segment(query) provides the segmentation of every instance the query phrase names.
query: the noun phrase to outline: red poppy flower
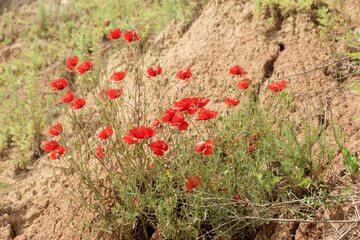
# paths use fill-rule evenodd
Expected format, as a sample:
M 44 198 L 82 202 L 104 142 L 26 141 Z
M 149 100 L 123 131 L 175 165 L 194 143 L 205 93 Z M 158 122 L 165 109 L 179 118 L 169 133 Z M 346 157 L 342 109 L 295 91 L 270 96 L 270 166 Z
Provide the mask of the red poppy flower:
M 187 129 L 189 125 L 185 120 L 184 122 L 184 117 L 182 113 L 179 113 L 177 114 L 173 117 L 171 122 L 170 125 L 173 126 L 178 126 L 179 131 L 182 131 Z
M 74 66 L 76 66 L 78 64 L 79 60 L 78 58 L 68 58 L 66 61 L 67 65 L 66 67 L 70 70 L 72 71 Z
M 182 111 L 186 111 L 189 113 L 187 114 L 193 115 L 198 110 L 194 107 L 196 107 L 194 103 L 193 98 L 185 98 L 179 101 L 174 103 L 176 110 L 182 112 Z
M 148 74 L 147 78 L 154 77 L 161 74 L 162 72 L 162 68 L 159 66 L 155 67 L 151 67 L 147 70 L 147 74 Z
M 64 131 L 63 130 L 63 129 L 61 124 L 59 123 L 51 127 L 48 131 L 51 135 L 57 136 Z
M 66 87 L 68 86 L 68 82 L 64 79 L 63 78 L 61 79 L 56 80 L 52 82 L 51 82 L 49 86 L 54 90 L 62 90 Z
M 189 68 L 181 70 L 180 70 L 178 74 L 177 73 L 177 78 L 181 80 L 185 80 L 188 81 L 191 77 L 191 75 L 192 77 L 191 72 Z
M 152 124 L 155 128 L 156 127 L 159 126 L 160 122 L 159 119 L 155 119 Z
M 137 143 L 145 138 L 149 138 L 153 137 L 156 133 L 156 131 L 154 128 L 150 127 L 136 127 L 138 128 L 131 129 L 127 135 L 122 138 L 122 140 L 129 144 L 132 144 Z
M 248 147 L 250 153 L 252 153 L 255 149 L 255 147 L 256 149 L 255 144 L 253 144 Z
M 211 119 L 213 119 L 217 117 L 218 113 L 217 111 L 207 110 L 206 110 L 202 108 L 200 108 L 200 110 L 198 114 L 195 119 L 197 121 Z
M 266 87 L 269 88 L 271 91 L 276 92 L 281 91 L 285 88 L 286 84 L 286 81 L 284 80 L 276 82 L 275 82 L 271 84 L 270 84 Z
M 120 29 L 121 28 L 119 28 L 112 30 L 110 28 L 110 36 L 108 36 L 106 37 L 110 40 L 114 39 L 118 39 L 120 38 L 122 33 Z
M 238 193 L 234 199 L 239 200 L 241 200 L 241 197 Z
M 98 94 L 100 99 L 104 99 L 104 97 L 107 92 L 106 92 L 104 89 L 100 91 L 99 94 Z
M 133 199 L 133 202 L 136 207 L 136 204 L 138 200 L 137 196 L 136 198 Z
M 223 101 L 228 105 L 231 106 L 235 106 L 239 104 L 239 99 L 236 97 L 232 98 L 227 98 Z
M 133 41 L 134 41 L 134 42 L 140 39 L 135 31 L 129 31 L 124 34 L 124 40 L 127 42 L 125 43 L 129 43 Z
M 123 79 L 124 79 L 126 72 L 127 71 L 121 72 L 122 71 L 118 72 L 117 72 L 113 74 L 112 75 L 110 78 L 110 80 L 115 81 L 119 81 Z
M 99 146 L 96 150 L 96 156 L 100 158 L 104 157 L 103 156 L 103 153 L 102 146 Z
M 158 141 L 152 142 L 149 146 L 153 151 L 154 149 L 154 154 L 159 155 L 157 156 L 162 156 L 164 155 L 164 151 L 167 151 L 168 149 L 168 144 L 166 142 L 159 140 Z
M 194 98 L 193 99 L 193 104 L 198 107 L 200 108 L 206 106 L 210 100 L 211 99 L 201 98 L 196 97 Z
M 91 60 L 88 60 L 78 66 L 75 71 L 80 73 L 80 75 L 91 69 L 93 66 L 94 65 Z
M 213 145 L 211 141 L 211 139 L 210 139 L 205 142 L 204 141 L 200 142 L 197 145 L 196 143 L 195 149 L 197 153 L 201 153 L 206 156 L 207 155 L 209 155 L 213 153 L 212 146 L 213 148 Z
M 172 119 L 175 115 L 177 111 L 177 109 L 175 108 L 170 108 L 166 110 L 163 114 L 161 118 L 162 120 L 162 122 L 168 122 L 172 121 Z
M 191 191 L 193 188 L 197 188 L 201 185 L 201 181 L 200 177 L 196 176 L 193 176 L 189 178 L 188 177 L 186 187 L 187 191 Z
M 249 87 L 250 83 L 250 79 L 244 79 L 240 81 L 239 81 L 237 85 L 237 87 L 241 89 L 245 89 Z
M 73 109 L 79 109 L 83 107 L 86 103 L 86 100 L 81 98 L 74 100 L 73 105 Z
M 56 160 L 58 157 L 59 155 L 59 157 L 65 153 L 65 148 L 62 146 L 57 147 L 54 151 L 52 151 L 51 155 L 51 159 Z
M 240 77 L 241 77 L 247 74 L 248 72 L 245 71 L 238 65 L 235 66 L 230 69 L 230 74 L 237 75 Z
M 98 138 L 102 139 L 103 140 L 107 138 L 113 134 L 113 129 L 110 127 L 107 128 L 103 130 L 98 134 Z
M 106 93 L 110 99 L 114 99 L 121 96 L 123 92 L 123 89 L 112 89 L 106 92 Z
M 43 149 L 46 151 L 51 151 L 55 149 L 60 146 L 58 142 L 56 141 L 50 141 L 44 145 Z
M 66 103 L 71 103 L 69 102 L 73 101 L 74 97 L 74 91 L 72 91 L 68 93 L 63 95 L 60 101 Z

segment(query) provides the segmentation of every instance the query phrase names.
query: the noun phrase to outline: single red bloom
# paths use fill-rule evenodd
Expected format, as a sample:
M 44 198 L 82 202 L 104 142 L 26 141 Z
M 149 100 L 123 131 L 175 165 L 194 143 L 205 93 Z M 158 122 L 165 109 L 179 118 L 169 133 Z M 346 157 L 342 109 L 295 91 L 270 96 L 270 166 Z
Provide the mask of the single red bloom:
M 194 103 L 193 98 L 185 98 L 179 101 L 174 103 L 176 109 L 181 112 L 186 111 L 188 112 L 188 114 L 192 115 L 196 113 L 197 109 L 195 107 L 197 106 Z
M 103 140 L 107 138 L 113 134 L 113 129 L 110 127 L 107 128 L 103 130 L 98 134 L 98 138 L 102 139 Z
M 232 98 L 227 98 L 223 101 L 228 105 L 231 106 L 235 106 L 239 104 L 239 99 L 236 97 Z
M 96 156 L 100 158 L 104 157 L 103 156 L 103 153 L 102 146 L 99 146 L 96 150 Z
M 122 138 L 122 140 L 129 144 L 132 144 L 137 143 L 145 138 L 149 138 L 153 137 L 156 133 L 156 131 L 154 128 L 150 127 L 136 127 L 138 128 L 131 129 L 127 135 Z
M 171 122 L 170 123 L 171 126 L 178 126 L 179 131 L 182 131 L 187 129 L 189 125 L 184 119 L 185 119 L 182 113 L 179 113 L 177 114 L 173 117 Z
M 192 77 L 191 72 L 189 68 L 181 70 L 180 70 L 178 74 L 177 73 L 177 78 L 181 80 L 185 80 L 188 81 L 191 77 L 191 75 Z
M 197 153 L 201 153 L 206 156 L 207 155 L 213 154 L 213 150 L 212 149 L 213 145 L 211 141 L 211 139 L 210 139 L 205 142 L 204 141 L 200 142 L 197 145 L 196 143 L 195 149 Z
M 286 84 L 286 81 L 284 80 L 276 82 L 275 82 L 271 84 L 270 84 L 266 87 L 269 88 L 271 91 L 276 92 L 281 91 L 285 88 Z
M 211 119 L 213 119 L 217 117 L 218 113 L 217 111 L 207 110 L 206 110 L 202 108 L 200 108 L 200 110 L 198 114 L 195 119 L 197 121 Z
M 106 92 L 106 93 L 110 99 L 114 99 L 121 96 L 123 92 L 123 89 L 112 89 Z
M 249 87 L 250 83 L 250 79 L 244 79 L 240 81 L 239 81 L 237 85 L 237 87 L 241 89 L 245 89 Z
M 159 119 L 155 119 L 152 124 L 155 128 L 156 127 L 159 126 L 160 122 Z
M 124 79 L 126 72 L 127 71 L 121 72 L 122 71 L 118 72 L 117 72 L 113 74 L 112 75 L 110 78 L 110 80 L 115 81 L 119 81 L 123 79 Z
M 250 153 L 252 153 L 255 149 L 255 144 L 253 144 L 248 147 Z
M 235 65 L 237 66 L 232 67 L 229 72 L 231 73 L 229 74 L 238 75 L 240 77 L 241 77 L 247 74 L 249 72 L 244 71 L 239 65 Z
M 133 41 L 134 41 L 134 42 L 140 39 L 135 31 L 129 31 L 124 34 L 124 40 L 127 42 L 125 43 L 129 43 Z
M 138 200 L 137 196 L 136 198 L 133 199 L 133 202 L 136 207 L 136 204 Z
M 80 73 L 80 75 L 91 69 L 93 66 L 94 65 L 91 60 L 88 60 L 78 66 L 75 71 Z
M 175 115 L 177 111 L 177 109 L 175 108 L 170 108 L 166 110 L 163 114 L 161 118 L 162 120 L 162 122 L 168 122 L 172 121 L 172 119 Z
M 100 99 L 104 99 L 104 95 L 108 93 L 103 89 L 103 90 L 100 91 L 99 94 L 98 94 Z
M 228 190 L 224 187 L 220 187 L 218 190 L 218 192 L 226 191 Z
M 158 141 L 152 142 L 149 146 L 153 151 L 154 149 L 154 154 L 159 155 L 157 156 L 162 156 L 164 155 L 164 151 L 166 151 L 170 148 L 168 148 L 168 144 L 166 142 L 159 140 Z
M 241 200 L 241 196 L 237 194 L 235 198 L 233 199 L 240 200 Z
M 68 86 L 68 82 L 64 79 L 63 78 L 61 79 L 56 80 L 52 82 L 51 82 L 49 86 L 54 90 L 62 90 L 66 87 Z
M 67 65 L 66 67 L 70 70 L 72 71 L 74 66 L 76 66 L 78 64 L 79 60 L 78 58 L 68 58 L 66 61 Z
M 43 149 L 46 151 L 51 151 L 55 149 L 60 146 L 58 142 L 56 141 L 50 141 L 44 145 Z
M 59 155 L 59 157 L 64 154 L 65 152 L 65 148 L 62 146 L 60 146 L 56 148 L 51 154 L 51 159 L 56 160 L 58 158 L 57 155 Z
M 194 98 L 193 99 L 193 104 L 198 107 L 200 108 L 206 106 L 210 100 L 211 99 L 201 98 L 196 97 Z
M 147 70 L 147 74 L 148 74 L 147 78 L 154 77 L 161 74 L 162 72 L 162 68 L 159 66 L 155 67 L 151 67 Z
M 73 105 L 73 109 L 79 109 L 83 107 L 86 103 L 86 100 L 81 98 L 74 100 Z
M 112 30 L 110 28 L 110 33 L 111 35 L 106 37 L 109 39 L 110 40 L 114 39 L 118 39 L 120 38 L 122 33 L 120 29 L 121 28 L 119 28 Z
M 63 130 L 63 129 L 61 124 L 59 123 L 51 127 L 48 131 L 51 135 L 57 136 L 64 131 Z
M 201 185 L 201 181 L 200 177 L 196 176 L 193 176 L 189 178 L 188 177 L 186 187 L 187 191 L 191 191 L 193 188 L 197 188 Z
M 71 103 L 69 102 L 73 101 L 74 97 L 74 91 L 72 91 L 68 93 L 63 95 L 60 101 L 66 103 Z

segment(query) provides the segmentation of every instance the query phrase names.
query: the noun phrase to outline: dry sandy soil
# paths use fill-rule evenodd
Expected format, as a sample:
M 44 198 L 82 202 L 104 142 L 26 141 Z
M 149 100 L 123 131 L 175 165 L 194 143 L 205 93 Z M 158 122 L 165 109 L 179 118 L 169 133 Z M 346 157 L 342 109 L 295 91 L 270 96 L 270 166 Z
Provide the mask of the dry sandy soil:
M 324 65 L 332 60 L 329 54 L 329 48 L 323 47 L 316 31 L 316 26 L 306 14 L 292 15 L 284 19 L 280 18 L 272 31 L 267 31 L 256 16 L 252 12 L 252 4 L 234 0 L 217 0 L 208 4 L 191 26 L 185 26 L 174 21 L 155 39 L 151 43 L 151 50 L 160 60 L 160 65 L 170 76 L 174 76 L 179 68 L 191 68 L 192 72 L 196 73 L 192 81 L 193 86 L 201 86 L 206 97 L 211 98 L 213 103 L 220 103 L 229 92 L 224 85 L 231 82 L 228 72 L 229 67 L 238 64 L 250 72 L 250 77 L 254 79 L 274 79 L 283 74 L 287 75 Z M 58 179 L 54 179 L 54 173 L 46 157 L 39 159 L 29 171 L 15 174 L 10 163 L 0 162 L 0 164 L 11 170 L 0 173 L 1 177 L 14 186 L 10 192 L 1 193 L 2 202 L 7 213 L 0 213 L 0 240 L 14 239 L 18 240 L 33 239 L 45 240 L 56 239 L 76 239 L 82 237 L 74 235 L 60 216 L 70 219 L 76 218 L 76 213 L 68 207 L 68 200 L 65 196 L 67 189 L 62 186 L 66 181 L 61 177 L 60 170 L 55 169 Z M 344 88 L 315 94 L 312 92 L 339 87 L 332 66 L 308 73 L 307 78 L 300 76 L 288 79 L 289 88 L 297 96 L 298 108 L 297 114 L 301 115 L 325 105 L 341 123 L 348 137 L 348 146 L 352 152 L 360 152 L 358 142 L 360 138 L 360 123 L 353 120 L 354 116 L 360 112 L 359 105 L 360 96 L 352 94 Z M 334 227 L 340 232 L 348 226 L 324 224 L 268 224 L 259 232 L 256 239 L 325 239 L 335 239 L 339 236 Z M 328 174 L 328 182 L 333 181 L 334 186 L 346 186 L 349 179 L 345 177 L 341 154 L 339 152 Z M 357 0 L 346 0 L 346 12 L 353 17 L 353 29 L 360 29 L 358 24 L 360 19 L 360 5 Z M 328 214 L 339 219 L 351 218 L 350 206 L 332 209 Z M 170 84 L 173 79 L 164 78 L 165 90 L 176 98 L 179 96 L 178 86 Z M 114 72 L 120 60 L 120 54 L 115 53 L 107 68 L 108 73 Z M 349 60 L 336 64 L 346 74 L 353 72 Z M 265 89 L 266 82 L 258 83 L 260 97 L 266 99 Z M 180 83 L 179 87 L 183 95 L 186 95 L 185 83 Z M 355 227 L 344 239 L 352 239 L 351 234 L 357 234 Z M 306 105 L 309 101 L 315 102 L 310 110 Z M 345 82 L 350 82 L 354 79 L 349 77 Z M 343 46 L 334 46 L 338 51 Z M 155 56 L 148 60 L 154 62 Z

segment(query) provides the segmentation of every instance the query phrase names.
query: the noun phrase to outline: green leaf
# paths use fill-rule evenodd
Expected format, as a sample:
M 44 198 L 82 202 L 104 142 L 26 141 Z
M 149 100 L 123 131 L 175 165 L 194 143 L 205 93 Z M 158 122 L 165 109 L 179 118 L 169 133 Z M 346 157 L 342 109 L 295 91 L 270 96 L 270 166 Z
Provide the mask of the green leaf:
M 350 87 L 352 86 L 346 86 L 348 89 L 355 93 L 359 93 L 360 91 L 360 87 L 359 82 L 358 84 L 355 80 L 354 82 L 354 86 Z
M 356 53 L 347 53 L 346 55 L 360 60 L 360 52 Z

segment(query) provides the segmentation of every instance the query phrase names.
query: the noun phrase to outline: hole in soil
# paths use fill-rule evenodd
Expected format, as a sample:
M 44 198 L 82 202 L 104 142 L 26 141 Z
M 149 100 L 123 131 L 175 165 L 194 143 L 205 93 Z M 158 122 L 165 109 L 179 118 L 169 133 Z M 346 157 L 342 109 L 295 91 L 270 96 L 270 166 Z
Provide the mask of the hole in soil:
M 263 79 L 267 79 L 271 77 L 274 71 L 274 64 L 277 59 L 277 56 L 272 57 L 270 60 L 268 60 L 266 61 L 263 68 L 264 76 L 263 74 Z
M 285 46 L 284 45 L 280 43 L 279 46 L 280 53 L 281 52 L 285 50 Z

